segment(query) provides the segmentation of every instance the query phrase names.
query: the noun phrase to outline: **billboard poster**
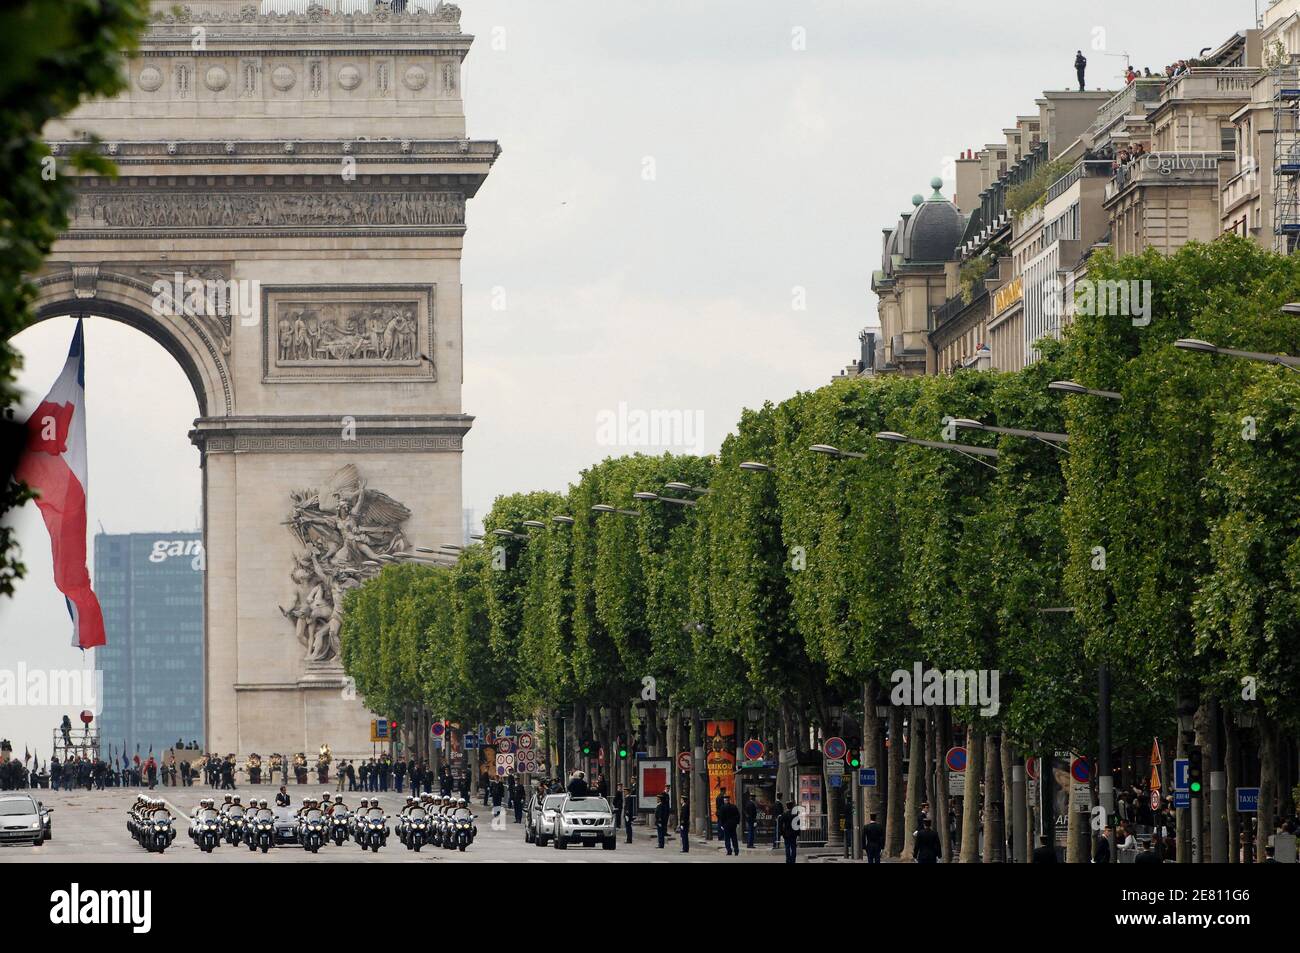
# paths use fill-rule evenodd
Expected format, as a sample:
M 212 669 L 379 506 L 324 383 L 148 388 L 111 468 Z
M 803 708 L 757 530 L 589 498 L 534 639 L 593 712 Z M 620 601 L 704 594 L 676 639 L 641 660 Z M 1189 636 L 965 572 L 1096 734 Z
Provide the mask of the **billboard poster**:
M 801 771 L 798 777 L 798 801 L 797 806 L 803 809 L 805 817 L 814 817 L 823 814 L 822 799 L 822 780 L 821 773 L 817 771 Z
M 670 782 L 673 762 L 668 758 L 644 758 L 637 761 L 637 771 L 638 811 L 644 813 L 653 812 L 657 806 L 659 793 L 670 792 Z
M 453 723 L 448 728 L 446 732 L 448 751 L 448 769 L 453 778 L 458 782 L 467 777 L 467 761 L 464 746 L 464 731 L 460 725 Z
M 705 721 L 705 740 L 706 764 L 709 787 L 709 804 L 710 820 L 717 821 L 717 797 L 724 793 L 732 802 L 736 803 L 736 748 L 737 744 L 736 721 Z

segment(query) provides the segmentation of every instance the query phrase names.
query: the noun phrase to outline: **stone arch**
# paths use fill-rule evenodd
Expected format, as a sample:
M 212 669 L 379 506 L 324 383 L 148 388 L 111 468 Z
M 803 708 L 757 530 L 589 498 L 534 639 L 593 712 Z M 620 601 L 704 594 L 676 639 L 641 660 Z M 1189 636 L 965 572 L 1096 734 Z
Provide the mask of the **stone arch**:
M 194 389 L 201 417 L 232 416 L 235 409 L 233 384 L 229 368 L 229 317 L 156 313 L 152 283 L 128 275 L 101 271 L 93 266 L 78 266 L 71 270 L 51 272 L 36 281 L 39 291 L 34 308 L 38 321 L 61 316 L 97 316 L 112 319 L 136 328 L 160 344 L 180 365 Z

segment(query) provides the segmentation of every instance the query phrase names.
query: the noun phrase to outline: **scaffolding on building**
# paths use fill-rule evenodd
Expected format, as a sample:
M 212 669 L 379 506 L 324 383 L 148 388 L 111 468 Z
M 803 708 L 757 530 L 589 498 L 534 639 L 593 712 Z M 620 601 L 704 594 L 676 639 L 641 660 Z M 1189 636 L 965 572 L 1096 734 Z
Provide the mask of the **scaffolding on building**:
M 1275 251 L 1284 254 L 1292 254 L 1300 237 L 1300 74 L 1293 59 L 1273 69 L 1273 223 Z

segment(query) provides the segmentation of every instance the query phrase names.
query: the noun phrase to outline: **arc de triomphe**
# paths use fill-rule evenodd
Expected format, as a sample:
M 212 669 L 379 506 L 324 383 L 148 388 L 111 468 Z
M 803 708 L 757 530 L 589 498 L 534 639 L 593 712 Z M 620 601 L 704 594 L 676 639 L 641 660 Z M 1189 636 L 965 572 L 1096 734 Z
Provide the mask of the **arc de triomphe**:
M 45 132 L 57 155 L 94 134 L 120 169 L 118 178 L 82 177 L 73 219 L 40 278 L 39 316 L 82 315 L 120 320 L 149 334 L 173 355 L 192 382 L 201 410 L 190 436 L 202 455 L 205 568 L 206 747 L 221 752 L 307 751 L 327 741 L 338 755 L 369 750 L 368 712 L 348 690 L 338 657 L 338 610 L 344 595 L 397 551 L 461 540 L 461 448 L 472 419 L 462 414 L 462 309 L 460 275 L 466 200 L 478 192 L 499 152 L 496 142 L 467 139 L 460 70 L 473 38 L 461 32 L 457 6 L 395 12 L 382 0 L 364 14 L 336 15 L 313 5 L 300 14 L 263 15 L 254 0 L 191 0 L 184 5 L 154 1 L 151 25 L 127 65 L 127 89 L 113 100 L 92 102 Z

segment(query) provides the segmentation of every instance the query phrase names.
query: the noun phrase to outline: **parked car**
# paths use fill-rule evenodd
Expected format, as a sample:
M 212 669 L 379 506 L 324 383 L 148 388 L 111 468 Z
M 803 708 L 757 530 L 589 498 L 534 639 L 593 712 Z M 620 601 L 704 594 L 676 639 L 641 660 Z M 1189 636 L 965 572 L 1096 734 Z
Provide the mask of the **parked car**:
M 0 843 L 30 843 L 34 846 L 42 846 L 52 835 L 50 815 L 52 811 L 28 794 L 7 794 L 0 796 Z
M 612 808 L 605 798 L 598 796 L 581 797 L 565 796 L 559 808 L 558 815 L 555 820 L 554 845 L 556 849 L 563 849 L 571 845 L 600 846 L 607 851 L 616 849 L 617 835 Z
M 525 820 L 525 841 L 544 847 L 553 838 L 555 831 L 555 822 L 558 816 L 559 808 L 568 796 L 564 794 L 554 794 L 542 795 L 534 794 L 530 801 Z

